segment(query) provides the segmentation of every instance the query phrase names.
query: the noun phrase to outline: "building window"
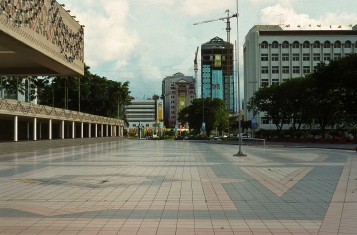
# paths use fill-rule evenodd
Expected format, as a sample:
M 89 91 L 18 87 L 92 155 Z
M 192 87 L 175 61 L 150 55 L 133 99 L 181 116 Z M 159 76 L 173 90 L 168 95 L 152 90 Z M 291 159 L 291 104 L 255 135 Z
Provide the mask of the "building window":
M 268 67 L 266 66 L 262 66 L 261 69 L 261 73 L 263 74 L 267 74 L 268 72 Z
M 345 53 L 345 56 L 348 56 L 352 53 Z
M 337 40 L 334 44 L 334 48 L 341 48 L 341 43 L 338 41 Z
M 278 54 L 272 54 L 272 61 L 279 61 L 279 59 Z
M 324 61 L 330 61 L 331 60 L 331 56 L 330 53 L 324 53 Z
M 282 56 L 282 61 L 289 61 L 289 54 L 287 53 L 283 53 Z
M 294 40 L 292 47 L 295 48 L 299 48 L 299 42 L 295 41 Z
M 314 55 L 313 60 L 316 61 L 320 61 L 321 60 L 320 53 L 314 53 Z
M 335 53 L 334 56 L 334 60 L 340 60 L 341 58 L 341 53 Z
M 262 117 L 261 119 L 261 123 L 264 124 L 269 124 L 269 118 L 267 117 Z
M 328 41 L 327 40 L 324 44 L 324 48 L 330 48 L 330 42 Z
M 272 85 L 279 85 L 280 81 L 279 83 L 279 79 L 272 79 Z
M 151 125 L 147 124 L 146 123 L 146 127 L 149 127 Z
M 289 43 L 286 41 L 285 40 L 282 44 L 282 48 L 289 48 Z
M 261 54 L 261 61 L 268 61 L 268 54 Z
M 275 40 L 272 44 L 272 48 L 278 48 L 278 42 L 276 41 Z
M 272 66 L 272 73 L 274 74 L 278 74 L 279 72 L 279 66 Z
M 310 73 L 310 66 L 303 66 L 303 72 L 304 74 L 309 73 Z
M 310 54 L 306 53 L 304 53 L 303 56 L 303 61 L 310 61 Z
M 282 69 L 282 73 L 285 74 L 289 74 L 289 66 L 283 66 Z
M 133 127 L 136 127 L 136 124 L 133 124 Z
M 319 41 L 315 41 L 313 45 L 313 48 L 320 48 L 320 42 Z
M 351 48 L 351 42 L 350 41 L 346 41 L 345 44 L 345 48 Z
M 317 71 L 318 66 L 315 66 L 313 67 L 315 72 Z
M 299 73 L 300 73 L 300 67 L 298 66 L 293 66 L 293 73 L 296 73 L 294 74 Z
M 299 61 L 299 54 L 293 54 L 293 61 Z
M 303 44 L 303 48 L 309 48 L 310 47 L 310 43 L 307 41 L 306 40 Z
M 263 43 L 262 41 L 261 48 L 268 48 L 268 44 L 265 40 Z
M 269 85 L 268 79 L 262 79 L 261 84 L 262 87 L 266 86 L 270 86 Z

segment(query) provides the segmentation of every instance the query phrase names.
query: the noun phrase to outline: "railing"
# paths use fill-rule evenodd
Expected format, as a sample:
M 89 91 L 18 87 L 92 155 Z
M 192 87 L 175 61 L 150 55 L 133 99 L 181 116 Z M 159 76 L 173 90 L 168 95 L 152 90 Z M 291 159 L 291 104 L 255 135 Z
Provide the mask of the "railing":
M 62 109 L 46 106 L 13 100 L 0 98 L 0 114 L 4 114 L 18 116 L 36 117 L 40 118 L 53 119 L 93 123 L 98 123 L 112 125 L 123 126 L 124 124 L 123 120 L 94 115 L 70 110 Z
M 252 141 L 254 141 L 256 145 L 259 141 L 261 141 L 263 142 L 263 146 L 265 149 L 265 145 L 266 139 L 251 138 L 242 138 L 242 140 L 249 141 L 250 144 L 254 142 Z

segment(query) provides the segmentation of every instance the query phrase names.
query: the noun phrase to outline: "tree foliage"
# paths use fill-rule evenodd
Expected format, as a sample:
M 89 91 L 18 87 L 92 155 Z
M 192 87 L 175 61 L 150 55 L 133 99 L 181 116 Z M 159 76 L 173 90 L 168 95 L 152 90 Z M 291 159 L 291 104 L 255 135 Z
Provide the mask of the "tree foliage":
M 357 111 L 356 107 L 357 103 L 357 54 L 353 54 L 336 61 L 331 61 L 327 64 L 323 63 L 318 64 L 317 68 L 314 73 L 308 74 L 304 77 L 289 79 L 278 85 L 273 85 L 269 87 L 261 87 L 248 102 L 248 110 L 256 114 L 260 112 L 265 113 L 265 116 L 270 118 L 276 126 L 278 130 L 281 130 L 284 124 L 291 120 L 293 129 L 298 131 L 303 124 L 310 126 L 314 123 L 320 126 L 324 135 L 326 127 L 338 124 L 348 125 L 352 126 L 356 124 L 357 116 Z
M 95 74 L 93 74 L 89 71 L 90 67 L 85 64 L 83 76 L 74 76 L 70 77 L 65 76 L 47 77 L 40 78 L 36 77 L 2 77 L 2 81 L 1 85 L 7 92 L 8 99 L 11 94 L 17 94 L 16 90 L 21 94 L 25 94 L 25 90 L 28 90 L 30 100 L 37 98 L 39 104 L 77 111 L 103 116 L 122 119 L 126 121 L 124 107 L 130 104 L 131 96 L 130 98 L 129 81 L 123 82 L 113 81 Z M 25 80 L 29 80 L 31 85 L 29 88 L 25 87 Z
M 195 130 L 197 133 L 201 130 L 203 119 L 204 119 L 207 134 L 216 128 L 220 131 L 224 131 L 228 127 L 229 123 L 228 119 L 229 113 L 225 111 L 225 105 L 223 100 L 216 98 L 214 99 L 208 98 L 204 99 L 194 99 L 191 105 L 181 110 L 178 114 L 178 121 L 182 123 L 188 123 L 190 128 Z

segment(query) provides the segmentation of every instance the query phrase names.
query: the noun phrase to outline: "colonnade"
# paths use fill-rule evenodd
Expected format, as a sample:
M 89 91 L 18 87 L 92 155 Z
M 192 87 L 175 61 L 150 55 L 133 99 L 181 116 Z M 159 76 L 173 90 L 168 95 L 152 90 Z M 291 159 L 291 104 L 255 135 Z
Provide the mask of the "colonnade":
M 60 122 L 59 127 L 59 137 L 62 139 L 68 138 L 79 138 L 116 137 L 123 137 L 123 126 L 119 125 L 115 125 L 99 123 L 88 123 L 71 121 L 59 120 L 54 121 Z M 40 122 L 37 117 L 33 117 L 31 121 L 27 121 L 27 129 L 26 127 L 27 135 L 27 139 L 32 139 L 35 141 L 42 138 L 43 131 L 42 129 L 43 125 L 48 125 L 48 138 L 49 140 L 53 139 L 53 129 L 55 128 L 53 124 L 53 119 L 41 120 Z M 13 120 L 14 122 L 14 140 L 15 142 L 19 140 L 19 116 L 14 116 Z M 78 122 L 80 125 L 80 133 L 78 137 L 76 135 L 76 125 Z M 86 137 L 84 132 L 86 127 Z M 32 123 L 32 128 L 29 127 Z M 87 127 L 84 126 L 87 125 Z

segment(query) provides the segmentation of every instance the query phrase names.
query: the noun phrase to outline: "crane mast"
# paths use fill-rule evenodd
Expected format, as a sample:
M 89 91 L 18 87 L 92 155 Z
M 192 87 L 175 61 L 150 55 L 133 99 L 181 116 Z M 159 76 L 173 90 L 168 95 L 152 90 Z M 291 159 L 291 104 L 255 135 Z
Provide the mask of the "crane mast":
M 231 15 L 229 10 L 226 10 L 227 16 L 216 19 L 208 20 L 193 24 L 195 25 L 212 22 L 221 20 L 224 21 L 226 20 L 227 43 L 227 47 L 226 54 L 227 58 L 226 59 L 226 67 L 227 65 L 224 84 L 225 82 L 225 93 L 224 91 L 225 99 L 226 109 L 232 111 L 231 109 L 230 100 L 230 91 L 231 85 L 230 87 L 231 81 L 231 55 L 230 50 L 231 46 L 230 41 L 230 33 L 231 29 L 230 24 L 230 19 L 234 17 L 238 17 L 238 13 Z

